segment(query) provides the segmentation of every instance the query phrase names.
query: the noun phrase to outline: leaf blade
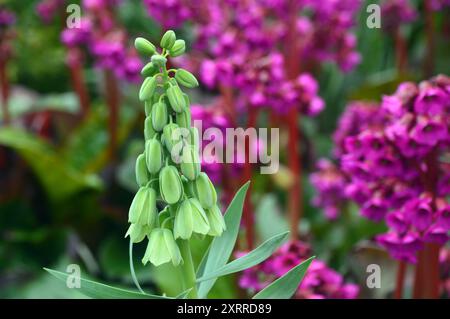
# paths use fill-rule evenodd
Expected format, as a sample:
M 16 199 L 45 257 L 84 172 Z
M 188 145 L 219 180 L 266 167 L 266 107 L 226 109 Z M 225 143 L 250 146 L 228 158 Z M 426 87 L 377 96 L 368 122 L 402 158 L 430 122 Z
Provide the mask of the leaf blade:
M 215 237 L 210 246 L 198 269 L 197 274 L 202 276 L 211 272 L 220 267 L 224 266 L 227 262 L 232 253 L 238 235 L 244 200 L 250 183 L 248 180 L 238 191 L 231 202 L 225 213 L 224 218 L 227 230 L 222 233 L 221 237 Z M 205 298 L 217 279 L 212 279 L 207 281 L 202 281 L 198 286 L 198 293 L 201 298 Z
M 287 299 L 291 298 L 296 291 L 304 276 L 309 266 L 315 257 L 313 256 L 294 267 L 290 270 L 284 275 L 273 282 L 255 295 L 252 299 Z
M 141 294 L 141 293 L 110 286 L 105 284 L 82 278 L 80 278 L 80 288 L 77 288 L 78 291 L 88 297 L 102 299 L 166 299 L 173 299 L 166 297 L 161 296 L 146 294 Z M 46 268 L 43 269 L 61 281 L 66 282 L 69 274 L 54 270 Z
M 234 260 L 227 264 L 221 267 L 215 271 L 197 279 L 197 282 L 200 282 L 238 272 L 243 270 L 254 266 L 260 263 L 270 257 L 273 253 L 285 240 L 290 232 L 285 232 L 271 237 L 255 249 L 251 251 L 244 256 Z

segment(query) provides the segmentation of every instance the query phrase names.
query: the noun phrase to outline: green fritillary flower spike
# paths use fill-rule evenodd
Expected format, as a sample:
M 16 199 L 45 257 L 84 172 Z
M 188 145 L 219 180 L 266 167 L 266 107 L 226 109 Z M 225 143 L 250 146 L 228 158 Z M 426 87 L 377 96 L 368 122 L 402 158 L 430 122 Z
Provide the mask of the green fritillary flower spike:
M 136 38 L 135 43 L 136 50 L 149 60 L 140 73 L 144 78 L 139 93 L 139 98 L 145 105 L 146 118 L 144 127 L 145 147 L 144 153 L 138 156 L 136 163 L 136 180 L 140 188 L 134 198 L 129 211 L 130 226 L 126 234 L 134 244 L 148 238 L 147 249 L 142 261 L 145 265 L 148 261 L 156 266 L 170 262 L 175 266 L 183 264 L 183 258 L 191 258 L 183 255 L 182 247 L 194 234 L 214 236 L 220 236 L 225 229 L 225 224 L 217 203 L 216 191 L 208 176 L 200 170 L 198 131 L 191 126 L 190 104 L 188 95 L 183 92 L 182 87 L 193 88 L 199 85 L 194 75 L 183 69 L 166 69 L 167 58 L 182 55 L 185 51 L 185 41 L 176 38 L 176 33 L 169 29 L 163 36 L 160 44 L 161 52 L 151 42 L 143 38 Z

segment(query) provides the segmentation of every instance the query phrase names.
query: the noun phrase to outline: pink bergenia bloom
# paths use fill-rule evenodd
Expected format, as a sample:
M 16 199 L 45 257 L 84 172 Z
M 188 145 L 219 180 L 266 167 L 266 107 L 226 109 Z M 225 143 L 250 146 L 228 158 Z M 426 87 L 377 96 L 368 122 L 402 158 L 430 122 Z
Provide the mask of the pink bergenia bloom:
M 416 262 L 416 254 L 426 242 L 434 242 L 442 245 L 448 241 L 448 204 L 444 198 L 450 193 L 449 166 L 438 159 L 448 152 L 450 138 L 448 121 L 450 110 L 450 79 L 442 74 L 418 85 L 410 82 L 402 83 L 393 95 L 384 97 L 380 107 L 365 108 L 352 104 L 339 121 L 335 136 L 337 161 L 336 170 L 346 175 L 343 200 L 353 200 L 359 205 L 363 216 L 375 221 L 386 221 L 390 231 L 377 237 L 378 243 L 387 249 L 393 257 L 411 262 Z M 366 119 L 358 114 L 363 110 L 371 111 Z M 325 211 L 327 206 L 321 205 Z
M 249 269 L 244 270 L 240 278 L 239 283 L 241 287 L 254 293 L 259 291 L 297 265 L 306 259 L 311 255 L 311 249 L 306 243 L 299 241 L 290 241 L 282 246 L 270 257 L 262 263 Z M 359 286 L 344 282 L 342 275 L 330 268 L 322 261 L 316 259 L 313 260 L 295 294 L 294 298 L 307 299 L 353 299 L 358 297 L 359 291 Z

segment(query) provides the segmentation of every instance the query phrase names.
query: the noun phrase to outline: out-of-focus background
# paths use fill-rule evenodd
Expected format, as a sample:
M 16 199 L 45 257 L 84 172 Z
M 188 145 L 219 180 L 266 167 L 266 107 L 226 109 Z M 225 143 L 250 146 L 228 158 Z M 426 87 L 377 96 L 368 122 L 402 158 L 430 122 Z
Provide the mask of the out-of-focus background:
M 279 270 L 313 254 L 318 258 L 297 294 L 296 298 L 392 298 L 398 288 L 398 278 L 403 269 L 402 297 L 413 297 L 414 260 L 400 262 L 376 240 L 376 236 L 387 232 L 389 227 L 384 218 L 372 219 L 361 213 L 365 205 L 343 195 L 347 180 L 338 167 L 340 140 L 372 117 L 351 110 L 377 107 L 384 95 L 394 94 L 399 84 L 408 81 L 418 83 L 438 74 L 450 74 L 450 45 L 449 2 L 445 0 L 417 1 L 297 0 L 158 0 L 43 0 L 12 1 L 2 0 L 0 4 L 0 81 L 1 95 L 0 126 L 0 298 L 83 298 L 75 289 L 69 289 L 43 271 L 42 266 L 65 271 L 68 264 L 79 264 L 84 277 L 134 290 L 128 266 L 128 240 L 124 239 L 129 205 L 137 189 L 134 174 L 135 159 L 143 150 L 144 107 L 137 99 L 141 69 L 147 62 L 133 48 L 134 37 L 142 36 L 157 44 L 165 29 L 174 29 L 179 37 L 186 40 L 186 55 L 169 62 L 192 71 L 200 81 L 199 89 L 190 90 L 193 118 L 202 119 L 205 127 L 280 127 L 280 170 L 274 175 L 260 175 L 259 164 L 207 164 L 203 166 L 218 189 L 224 208 L 245 180 L 252 179 L 250 200 L 246 204 L 241 234 L 236 252 L 245 251 L 280 231 L 292 229 L 292 241 L 264 265 L 246 273 L 222 279 L 210 297 L 244 297 L 280 275 Z M 167 266 L 157 270 L 136 262 L 137 275 L 147 292 L 176 291 L 174 279 Z M 441 241 L 439 280 L 441 297 L 449 297 L 449 255 Z M 379 265 L 382 272 L 380 288 L 370 289 L 367 284 L 368 268 L 372 264 Z M 208 243 L 198 240 L 196 251 L 199 257 Z M 136 245 L 135 256 L 142 256 L 146 245 Z M 248 146 L 248 152 L 259 152 L 261 145 Z M 448 122 L 448 111 L 440 115 Z M 382 22 L 377 26 L 377 9 Z M 448 106 L 448 94 L 442 103 Z M 448 202 L 448 193 L 441 196 Z

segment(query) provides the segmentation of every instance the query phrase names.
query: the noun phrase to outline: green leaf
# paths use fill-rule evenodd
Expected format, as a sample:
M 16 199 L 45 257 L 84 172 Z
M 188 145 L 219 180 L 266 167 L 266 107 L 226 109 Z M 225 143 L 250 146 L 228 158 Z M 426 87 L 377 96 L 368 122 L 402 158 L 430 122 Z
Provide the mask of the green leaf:
M 259 238 L 264 241 L 276 235 L 289 230 L 289 226 L 281 211 L 280 207 L 277 203 L 277 199 L 275 194 L 267 194 L 262 197 L 258 202 L 259 202 L 255 210 L 255 225 L 257 232 Z
M 270 257 L 273 253 L 283 242 L 288 236 L 289 232 L 284 232 L 284 233 L 276 235 L 266 241 L 255 249 L 250 252 L 244 256 L 232 261 L 216 270 L 196 280 L 200 282 L 238 272 L 243 270 L 254 266 L 260 263 Z
M 173 299 L 171 298 L 154 295 L 144 294 L 107 285 L 86 279 L 82 278 L 80 280 L 80 288 L 73 288 L 85 295 L 92 298 L 105 299 Z M 46 268 L 43 269 L 45 270 L 58 279 L 64 282 L 68 279 L 69 274 Z
M 175 297 L 177 299 L 188 299 L 188 296 L 192 289 L 193 288 L 191 288 L 187 289 L 186 291 L 184 291 Z
M 2 128 L 0 131 L 0 145 L 12 148 L 18 152 L 30 166 L 42 184 L 49 196 L 56 201 L 64 199 L 86 188 L 96 189 L 100 189 L 102 184 L 100 179 L 95 175 L 82 173 L 63 160 L 53 147 L 46 141 L 23 130 L 15 128 Z
M 244 202 L 244 201 L 250 182 L 246 182 L 238 191 L 226 211 L 224 217 L 226 229 L 220 237 L 215 237 L 201 262 L 197 272 L 197 277 L 205 276 L 226 264 L 232 253 L 238 235 Z M 211 279 L 200 283 L 198 287 L 198 293 L 200 298 L 205 298 L 217 279 Z
M 108 130 L 108 114 L 106 105 L 99 105 L 95 108 L 92 108 L 88 115 L 78 127 L 72 131 L 66 140 L 61 150 L 61 156 L 75 168 L 85 173 L 94 173 L 99 171 L 108 164 L 108 145 L 109 141 Z M 135 125 L 139 113 L 132 108 L 125 104 L 120 107 L 119 121 L 117 127 L 117 142 L 119 146 L 124 142 Z
M 288 299 L 292 297 L 297 290 L 305 274 L 307 269 L 312 261 L 315 257 L 313 256 L 294 267 L 290 270 L 284 275 L 273 282 L 254 296 L 253 299 Z

